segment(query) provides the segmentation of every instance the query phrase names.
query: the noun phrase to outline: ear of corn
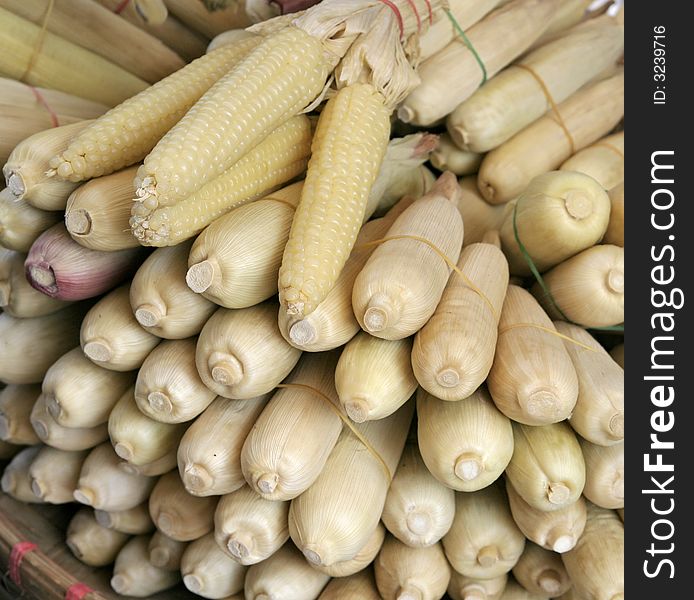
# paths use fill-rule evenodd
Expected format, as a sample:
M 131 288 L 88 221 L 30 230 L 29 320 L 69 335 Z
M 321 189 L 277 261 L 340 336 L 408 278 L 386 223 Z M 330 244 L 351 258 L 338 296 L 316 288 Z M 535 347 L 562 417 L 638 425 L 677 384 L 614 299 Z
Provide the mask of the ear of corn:
M 306 354 L 288 380 L 291 385 L 308 386 L 328 398 L 322 398 L 311 390 L 298 388 L 281 389 L 276 392 L 246 438 L 241 455 L 241 464 L 245 478 L 253 489 L 267 499 L 278 500 L 289 500 L 302 494 L 316 481 L 323 469 L 343 427 L 339 415 L 339 402 L 335 388 L 335 366 L 338 354 L 333 353 Z
M 459 401 L 468 397 L 483 383 L 492 367 L 497 341 L 497 330 L 508 283 L 508 264 L 501 250 L 493 244 L 484 243 L 468 246 L 462 251 L 457 266 L 464 275 L 452 273 L 434 314 L 415 335 L 411 358 L 412 368 L 419 384 L 430 393 L 443 400 Z
M 109 511 L 118 511 L 131 509 L 140 504 L 148 498 L 154 486 L 156 479 L 149 477 L 129 474 L 119 468 L 120 459 L 114 451 L 110 443 L 106 442 L 93 449 L 83 463 L 74 497 L 77 502 L 91 506 L 95 509 Z
M 335 371 L 335 385 L 342 407 L 352 420 L 359 423 L 385 417 L 393 413 L 411 397 L 417 387 L 417 383 L 410 362 L 412 347 L 412 340 L 408 338 L 399 340 L 386 340 L 374 337 L 365 332 L 360 332 L 344 347 Z
M 145 194 L 138 197 L 132 209 L 131 226 L 134 234 L 143 245 L 163 246 L 176 244 L 195 235 L 216 219 L 236 207 L 266 195 L 304 172 L 310 151 L 311 129 L 309 119 L 303 115 L 299 115 L 280 125 L 255 147 L 251 149 L 224 172 L 173 205 L 160 206 L 155 196 Z
M 586 327 L 600 327 L 617 325 L 624 322 L 624 251 L 622 247 L 605 244 L 591 247 L 559 264 L 543 275 L 543 279 L 551 297 L 545 294 L 539 284 L 533 286 L 533 292 L 545 309 L 550 317 L 557 319 L 567 318 Z
M 610 198 L 611 208 L 609 223 L 603 239 L 603 243 L 624 247 L 624 184 L 621 183 L 611 189 L 608 194 Z
M 425 547 L 411 548 L 391 536 L 388 535 L 374 564 L 375 577 L 379 592 L 384 598 L 439 598 L 444 596 L 450 580 L 450 568 L 440 543 Z
M 331 579 L 329 583 L 318 598 L 318 600 L 381 600 L 381 597 L 377 590 L 374 575 L 372 569 L 366 568 L 351 576 L 336 578 Z
M 66 451 L 44 446 L 33 460 L 29 470 L 32 490 L 35 496 L 50 504 L 65 504 L 73 501 L 73 492 L 77 484 L 81 468 L 88 451 Z
M 255 397 L 271 391 L 287 376 L 299 359 L 301 351 L 289 345 L 281 336 L 276 321 L 277 303 L 267 302 L 253 307 L 237 310 L 219 308 L 203 327 L 197 343 L 195 360 L 199 375 L 206 386 L 215 393 L 224 397 L 243 399 Z M 266 359 L 272 355 L 272 362 Z
M 188 544 L 185 542 L 175 541 L 156 529 L 149 542 L 148 548 L 149 552 L 149 562 L 156 567 L 169 571 L 179 571 L 182 556 Z
M 242 590 L 246 569 L 230 558 L 218 547 L 212 532 L 190 543 L 185 550 L 181 559 L 181 573 L 185 587 L 190 591 L 200 596 L 219 598 L 227 597 Z
M 475 578 L 467 577 L 458 573 L 454 570 L 451 570 L 451 579 L 447 591 L 448 595 L 454 600 L 500 600 L 507 583 L 508 577 L 506 573 L 494 578 L 488 579 Z
M 533 297 L 525 290 L 516 286 L 509 286 L 504 303 L 499 324 L 500 333 L 493 364 L 487 381 L 492 398 L 497 407 L 508 417 L 529 425 L 540 425 L 559 422 L 570 416 L 578 398 L 578 380 L 569 355 L 561 338 L 555 334 L 554 325 Z
M 567 341 L 565 345 L 578 375 L 579 389 L 578 401 L 570 419 L 571 426 L 585 439 L 595 444 L 607 446 L 619 443 L 624 439 L 624 372 L 593 337 L 582 328 L 562 322 L 556 322 L 557 329 L 563 334 L 593 349 L 589 351 Z
M 451 271 L 446 261 L 427 244 L 415 239 L 393 239 L 382 244 L 375 249 L 354 283 L 352 302 L 355 315 L 363 329 L 376 336 L 386 339 L 401 339 L 413 334 L 422 327 L 435 311 Z M 402 213 L 388 231 L 385 237 L 400 236 L 416 236 L 426 239 L 454 264 L 458 260 L 463 240 L 463 223 L 457 208 L 459 187 L 454 176 L 449 173 L 443 175 L 426 195 L 415 202 Z
M 156 205 L 163 207 L 170 206 L 185 199 L 226 170 L 281 124 L 307 107 L 323 89 L 330 66 L 326 60 L 320 40 L 293 26 L 289 26 L 264 39 L 246 57 L 217 82 L 155 146 L 140 169 L 137 182 L 143 198 L 151 197 Z M 194 151 L 188 144 L 191 138 L 200 140 Z M 273 98 L 271 109 L 266 112 L 266 99 Z
M 41 391 L 40 386 L 36 385 L 9 385 L 0 390 L 0 439 L 11 444 L 28 445 L 38 444 L 40 441 L 32 427 L 30 417 L 33 405 Z
M 514 578 L 530 593 L 539 596 L 547 596 L 556 597 L 568 591 L 572 584 L 565 569 L 559 554 L 545 549 L 531 542 L 527 542 L 523 553 L 513 570 Z
M 499 206 L 489 204 L 480 194 L 475 178 L 467 177 L 460 180 L 461 195 L 458 204 L 458 208 L 463 220 L 465 228 L 464 246 L 480 242 L 488 231 L 495 231 L 500 229 L 507 215 L 511 213 L 515 205 L 515 201 Z
M 478 170 L 483 157 L 481 153 L 461 149 L 456 145 L 448 134 L 444 133 L 439 138 L 439 142 L 436 148 L 432 153 L 431 158 L 431 162 L 434 167 L 440 171 L 450 171 L 458 176 L 475 174 Z
M 267 403 L 269 397 L 265 395 L 257 398 L 244 400 L 231 400 L 219 397 L 204 411 L 188 429 L 181 440 L 177 451 L 179 473 L 187 491 L 192 494 L 202 496 L 228 494 L 242 487 L 245 483 L 241 467 L 241 452 L 245 439 Z
M 311 148 L 312 154 L 300 201 L 295 214 L 279 274 L 280 302 L 290 314 L 302 317 L 311 313 L 326 296 L 335 283 L 347 259 L 359 232 L 369 195 L 384 156 L 390 132 L 389 112 L 383 96 L 370 84 L 356 84 L 341 89 L 326 105 L 321 114 Z
M 135 319 L 130 307 L 128 286 L 124 285 L 111 292 L 100 300 L 92 307 L 83 320 L 80 332 L 80 344 L 85 355 L 96 364 L 107 369 L 118 371 L 127 371 L 139 368 L 152 349 L 159 343 L 160 339 L 143 329 Z
M 459 402 L 444 402 L 420 389 L 417 396 L 418 440 L 422 458 L 433 476 L 446 486 L 460 491 L 471 492 L 484 488 L 498 478 L 507 466 L 513 453 L 513 434 L 510 421 L 494 405 L 484 387 L 480 387 L 469 397 Z
M 607 136 L 575 154 L 561 165 L 561 170 L 565 170 L 584 173 L 592 177 L 606 189 L 610 189 L 621 183 L 624 179 L 624 130 L 620 132 Z
M 147 597 L 172 587 L 180 581 L 180 571 L 167 571 L 153 566 L 148 560 L 148 547 L 150 536 L 142 535 L 132 538 L 117 555 L 113 569 L 113 575 L 110 581 L 111 588 L 118 594 L 141 597 Z
M 237 564 L 252 565 L 265 560 L 281 548 L 289 538 L 287 519 L 289 508 L 289 502 L 264 499 L 248 486 L 243 486 L 237 490 L 220 498 L 214 517 L 215 539 L 220 550 Z
M 581 448 L 586 465 L 586 484 L 583 492 L 586 498 L 598 506 L 609 509 L 624 508 L 624 444 L 622 443 L 607 447 L 597 445 L 579 438 Z
M 435 544 L 448 532 L 453 520 L 455 509 L 455 499 L 453 490 L 443 485 L 432 476 L 423 461 L 416 443 L 407 443 L 388 492 L 382 516 L 382 520 L 392 535 L 406 545 L 413 547 L 425 547 Z
M 104 527 L 123 533 L 131 535 L 137 535 L 151 532 L 155 527 L 149 515 L 148 506 L 146 501 L 130 509 L 121 511 L 111 511 L 95 510 L 94 513 L 97 522 Z
M 183 116 L 217 80 L 236 65 L 260 41 L 255 38 L 249 38 L 198 59 L 157 83 L 126 100 L 95 121 L 80 135 L 56 152 L 50 163 L 50 167 L 55 170 L 58 177 L 72 181 L 81 181 L 110 173 L 144 159 L 156 144 Z
M 174 540 L 181 541 L 191 541 L 199 538 L 213 530 L 214 513 L 217 502 L 217 497 L 196 497 L 187 493 L 176 471 L 172 471 L 159 478 L 150 495 L 149 504 L 150 515 L 158 530 Z
M 384 526 L 379 523 L 365 544 L 352 559 L 337 562 L 329 566 L 319 565 L 313 565 L 315 569 L 320 571 L 335 578 L 350 576 L 366 568 L 373 563 L 382 548 L 386 534 L 386 530 Z
M 121 462 L 119 467 L 128 473 L 148 476 L 152 477 L 164 474 L 170 471 L 176 467 L 176 447 L 170 449 L 163 455 L 154 461 L 138 465 L 125 461 Z
M 190 289 L 221 306 L 229 308 L 243 308 L 257 304 L 277 293 L 277 281 L 283 252 L 287 242 L 295 208 L 299 201 L 303 182 L 299 182 L 286 187 L 248 205 L 242 206 L 212 222 L 198 237 L 192 247 L 188 261 L 189 267 L 186 278 Z
M 208 10 L 201 1 L 192 3 L 185 0 L 165 0 L 165 5 L 169 12 L 176 16 L 184 24 L 208 38 L 212 38 L 221 33 L 230 29 L 242 28 L 251 24 L 245 10 L 245 2 L 233 2 L 213 11 Z
M 81 348 L 78 346 L 61 357 L 48 369 L 42 384 L 42 390 L 50 414 L 61 425 L 67 427 L 93 427 L 106 422 L 112 409 L 127 389 L 131 387 L 135 378 L 134 373 L 127 372 L 121 373 L 101 368 L 84 356 Z
M 443 546 L 448 560 L 455 571 L 468 577 L 494 578 L 510 571 L 522 554 L 525 543 L 525 538 L 514 522 L 504 493 L 501 487 L 497 484 L 472 493 L 456 492 L 456 513 L 452 527 L 443 540 Z
M 119 552 L 129 539 L 129 535 L 101 526 L 95 518 L 92 510 L 85 507 L 78 511 L 69 522 L 66 534 L 66 544 L 75 557 L 89 566 L 100 567 L 111 564 Z
M 60 212 L 51 212 L 38 209 L 25 202 L 17 200 L 8 188 L 4 188 L 0 193 L 0 244 L 6 248 L 21 252 L 27 253 L 34 241 L 46 230 L 61 220 L 62 216 Z
M 31 488 L 31 483 L 29 475 L 29 469 L 34 459 L 37 455 L 41 448 L 40 444 L 24 448 L 18 452 L 4 469 L 1 481 L 2 492 L 21 502 L 32 503 L 42 503 L 41 499 L 35 496 Z

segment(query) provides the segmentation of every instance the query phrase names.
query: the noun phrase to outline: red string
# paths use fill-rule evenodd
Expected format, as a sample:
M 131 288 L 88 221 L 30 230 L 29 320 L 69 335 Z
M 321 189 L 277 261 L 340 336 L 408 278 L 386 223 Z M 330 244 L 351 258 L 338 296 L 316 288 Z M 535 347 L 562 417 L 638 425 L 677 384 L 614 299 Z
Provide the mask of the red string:
M 418 33 L 421 33 L 421 20 L 416 7 L 414 0 L 407 0 L 408 3 L 412 9 L 416 17 L 418 30 Z
M 116 7 L 113 11 L 115 14 L 119 14 L 126 8 L 129 3 L 130 0 L 122 0 Z
M 402 38 L 404 35 L 404 24 L 402 16 L 397 6 L 390 0 L 378 0 L 389 7 L 394 11 L 398 24 L 400 31 L 400 37 Z
M 17 586 L 21 586 L 21 578 L 20 569 L 22 561 L 25 555 L 33 550 L 37 549 L 37 545 L 31 542 L 24 541 L 17 543 L 12 547 L 9 558 L 8 573 L 10 578 Z
M 80 582 L 74 584 L 67 589 L 65 596 L 65 600 L 81 600 L 88 594 L 94 591 L 94 590 L 85 584 Z
M 430 0 L 423 0 L 426 4 L 428 9 L 429 19 L 430 25 L 434 24 L 433 23 L 433 13 L 431 5 Z
M 39 90 L 32 86 L 27 84 L 27 86 L 31 89 L 37 100 L 46 110 L 50 114 L 51 122 L 53 127 L 59 127 L 59 122 L 57 114 L 53 111 Z

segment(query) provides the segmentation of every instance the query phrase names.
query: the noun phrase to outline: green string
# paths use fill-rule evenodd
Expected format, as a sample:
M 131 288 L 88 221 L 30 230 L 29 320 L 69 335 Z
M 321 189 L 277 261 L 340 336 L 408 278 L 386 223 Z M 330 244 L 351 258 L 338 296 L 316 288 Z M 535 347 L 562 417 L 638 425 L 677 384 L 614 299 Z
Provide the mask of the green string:
M 624 325 L 609 326 L 603 327 L 586 327 L 573 321 L 567 317 L 558 305 L 538 270 L 532 258 L 523 244 L 520 239 L 517 227 L 517 210 L 518 202 L 514 205 L 512 222 L 515 239 L 524 258 L 529 267 L 532 274 L 538 283 L 553 307 L 562 318 L 566 322 L 588 329 L 599 331 L 607 331 L 624 332 Z
M 487 70 L 481 58 L 461 27 L 449 9 L 445 11 L 454 28 L 473 55 L 481 69 L 483 75 L 480 87 L 487 81 Z

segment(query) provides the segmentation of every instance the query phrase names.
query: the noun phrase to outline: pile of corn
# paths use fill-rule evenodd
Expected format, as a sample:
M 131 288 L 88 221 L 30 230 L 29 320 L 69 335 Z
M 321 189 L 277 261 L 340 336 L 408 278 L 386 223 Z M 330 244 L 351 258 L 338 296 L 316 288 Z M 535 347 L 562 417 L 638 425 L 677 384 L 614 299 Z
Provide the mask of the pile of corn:
M 113 590 L 142 598 L 182 583 L 194 594 L 214 599 L 293 600 L 334 599 L 453 600 L 624 600 L 623 332 L 623 15 L 587 13 L 585 0 L 325 0 L 321 2 L 205 2 L 222 9 L 210 13 L 198 0 L 0 0 L 0 75 L 24 81 L 1 80 L 0 155 L 7 186 L 0 194 L 0 415 L 3 492 L 26 503 L 81 503 L 66 532 L 69 549 L 89 566 L 113 565 Z

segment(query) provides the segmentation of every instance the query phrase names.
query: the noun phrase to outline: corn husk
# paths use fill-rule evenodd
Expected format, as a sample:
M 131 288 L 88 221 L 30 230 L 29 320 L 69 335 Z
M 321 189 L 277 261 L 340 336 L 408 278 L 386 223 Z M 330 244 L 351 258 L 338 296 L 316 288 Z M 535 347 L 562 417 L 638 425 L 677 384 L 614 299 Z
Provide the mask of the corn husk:
M 352 292 L 354 281 L 377 246 L 367 244 L 385 236 L 389 228 L 398 216 L 414 201 L 414 197 L 404 197 L 382 218 L 369 221 L 362 227 L 351 253 L 335 284 L 326 297 L 310 315 L 298 320 L 287 314 L 287 310 L 279 310 L 278 321 L 281 333 L 286 340 L 295 347 L 305 351 L 316 352 L 334 349 L 345 344 L 361 330 L 352 308 Z
M 244 589 L 246 598 L 262 599 L 267 598 L 282 598 L 282 600 L 315 600 L 329 581 L 330 577 L 311 567 L 292 543 L 288 542 L 284 546 L 268 559 L 249 568 L 246 577 Z
M 152 565 L 165 570 L 174 571 L 179 571 L 180 567 L 181 559 L 188 543 L 174 540 L 156 529 L 149 542 L 149 560 Z
M 40 383 L 49 367 L 61 356 L 77 344 L 79 327 L 86 308 L 82 305 L 72 305 L 53 313 L 38 317 L 17 319 L 6 313 L 0 314 L 0 381 L 10 384 L 21 384 Z M 40 339 L 42 343 L 35 343 Z
M 578 401 L 570 419 L 571 426 L 585 439 L 593 443 L 606 446 L 620 443 L 624 438 L 624 372 L 593 337 L 582 328 L 562 322 L 555 322 L 558 331 L 580 343 L 588 346 L 594 350 L 589 351 L 573 343 L 564 342 L 578 375 L 579 387 Z
M 576 436 L 568 424 L 563 422 L 535 427 L 513 423 L 514 452 L 506 471 L 506 475 L 516 491 L 528 504 L 540 510 L 550 511 L 559 509 L 576 502 L 582 493 L 585 482 L 585 465 Z
M 381 597 L 377 590 L 374 575 L 372 569 L 366 568 L 351 576 L 337 578 L 333 578 L 325 588 L 317 600 L 381 600 Z
M 214 514 L 217 502 L 217 497 L 196 497 L 187 493 L 180 479 L 177 471 L 173 471 L 160 478 L 151 493 L 149 503 L 150 516 L 158 529 L 167 536 L 178 541 L 192 541 L 213 530 Z
M 458 401 L 467 398 L 485 381 L 492 367 L 497 341 L 497 331 L 508 284 L 508 267 L 506 259 L 498 246 L 493 243 L 481 243 L 466 247 L 462 252 L 457 266 L 464 276 L 456 272 L 452 274 L 434 314 L 415 337 L 411 360 L 414 373 L 420 385 L 431 394 L 443 400 Z
M 624 526 L 614 511 L 607 510 L 589 504 L 585 530 L 576 547 L 562 556 L 565 567 L 573 583 L 574 589 L 579 597 L 594 600 L 605 598 L 620 600 L 624 599 Z
M 611 209 L 609 223 L 602 241 L 606 244 L 612 244 L 618 246 L 624 247 L 624 184 L 620 183 L 611 189 L 608 193 L 611 204 Z
M 403 600 L 409 598 L 418 598 L 422 600 L 437 600 L 444 596 L 450 580 L 450 569 L 442 547 L 439 543 L 425 547 L 412 548 L 404 544 L 392 536 L 388 535 L 374 564 L 375 577 L 379 592 L 384 600 Z
M 50 212 L 35 208 L 25 202 L 17 200 L 8 188 L 0 190 L 0 244 L 8 249 L 26 253 L 37 238 L 47 229 L 61 220 L 62 216 L 60 212 Z
M 49 411 L 47 397 L 42 392 L 35 401 L 30 417 L 30 421 L 35 432 L 42 442 L 57 449 L 73 451 L 93 448 L 108 438 L 107 427 L 105 423 L 92 427 L 69 428 L 61 425 L 54 419 Z
M 252 398 L 269 392 L 288 375 L 299 359 L 301 351 L 289 345 L 280 334 L 276 319 L 278 304 L 272 300 L 255 306 L 239 310 L 219 308 L 206 323 L 199 336 L 195 360 L 199 375 L 206 386 L 215 393 L 224 397 L 240 399 Z M 266 360 L 271 355 L 272 361 Z
M 245 439 L 267 403 L 269 394 L 255 398 L 246 400 L 234 400 L 218 397 L 211 404 L 188 429 L 182 438 L 177 451 L 179 473 L 187 491 L 194 495 L 203 496 L 229 494 L 246 484 L 241 468 L 241 452 Z
M 512 211 L 515 205 L 513 201 L 501 206 L 491 205 L 482 198 L 477 187 L 476 179 L 471 177 L 459 179 L 461 195 L 458 205 L 459 211 L 463 219 L 465 230 L 464 247 L 473 243 L 481 242 L 486 234 L 500 229 L 508 213 Z
M 495 406 L 485 388 L 481 387 L 468 398 L 459 402 L 444 402 L 420 389 L 417 396 L 418 440 L 424 462 L 433 476 L 446 486 L 461 491 L 472 492 L 486 487 L 498 478 L 507 466 L 513 453 L 513 434 L 510 421 Z
M 186 424 L 171 424 L 153 420 L 138 410 L 134 390 L 132 386 L 122 395 L 113 409 L 108 419 L 108 432 L 116 454 L 121 458 L 135 465 L 141 465 L 150 463 L 174 451 L 187 427 Z
M 441 134 L 438 145 L 431 155 L 431 164 L 440 171 L 450 171 L 459 176 L 476 174 L 483 159 L 483 154 L 466 150 L 462 150 L 456 145 L 448 134 Z
M 620 367 L 624 368 L 624 344 L 620 343 L 611 349 L 609 353 L 613 359 Z
M 608 509 L 624 508 L 624 444 L 620 443 L 607 447 L 597 445 L 579 438 L 580 443 L 586 465 L 586 484 L 583 492 L 586 498 L 598 506 Z
M 149 533 L 154 529 L 154 525 L 149 514 L 148 505 L 146 501 L 130 509 L 121 511 L 113 511 L 95 510 L 94 515 L 98 523 L 102 526 L 113 530 L 132 535 L 137 535 Z
M 543 272 L 598 242 L 603 236 L 609 222 L 610 202 L 606 192 L 590 176 L 566 171 L 555 171 L 538 176 L 532 181 L 518 199 L 514 210 L 507 213 L 500 230 L 502 248 L 508 259 L 512 274 L 525 276 L 530 274 L 530 269 L 516 239 L 514 231 L 514 214 L 519 238 L 539 271 Z
M 600 327 L 617 325 L 624 322 L 624 252 L 623 247 L 605 244 L 591 247 L 566 260 L 543 275 L 543 280 L 552 297 L 547 295 L 538 283 L 533 288 L 532 292 L 552 319 L 569 319 L 586 327 Z
M 66 302 L 49 297 L 34 289 L 26 279 L 24 271 L 24 263 L 26 255 L 0 246 L 0 307 L 3 311 L 16 318 L 27 318 L 43 316 L 57 311 L 67 306 Z
M 41 449 L 41 444 L 24 448 L 19 451 L 4 469 L 0 483 L 2 492 L 21 502 L 32 503 L 40 503 L 43 501 L 34 495 L 31 485 L 29 470 L 31 464 Z
M 129 222 L 133 193 L 133 179 L 138 167 L 131 167 L 126 169 L 94 179 L 83 184 L 72 184 L 74 191 L 69 195 L 65 208 L 65 226 L 72 239 L 82 246 L 94 250 L 109 252 L 139 247 L 139 242 L 131 233 Z M 64 144 L 57 151 L 64 151 Z
M 343 409 L 352 420 L 359 423 L 385 417 L 393 413 L 411 397 L 417 386 L 410 360 L 412 345 L 412 339 L 388 340 L 374 337 L 365 332 L 360 332 L 344 347 L 335 371 L 335 386 Z
M 436 175 L 425 165 L 421 165 L 415 169 L 408 169 L 401 173 L 399 171 L 389 183 L 388 187 L 383 194 L 374 213 L 375 217 L 381 217 L 386 215 L 389 210 L 399 202 L 407 198 L 408 203 L 422 196 L 428 192 L 432 187 L 436 180 Z
M 520 287 L 510 285 L 508 289 L 499 324 L 499 335 L 493 364 L 487 381 L 492 398 L 500 411 L 513 420 L 530 425 L 542 425 L 558 422 L 567 418 L 574 408 L 578 394 L 578 381 L 572 362 L 561 338 L 553 333 L 555 329 L 551 321 L 531 295 Z
M 165 0 L 165 4 L 168 10 L 190 28 L 208 38 L 212 38 L 221 33 L 230 29 L 243 28 L 252 24 L 245 11 L 245 2 L 238 2 L 227 3 L 223 9 L 211 11 L 206 9 L 201 1 L 192 3 L 186 0 Z
M 74 497 L 77 502 L 91 506 L 96 509 L 110 512 L 128 510 L 134 508 L 148 498 L 156 482 L 154 478 L 130 474 L 118 468 L 119 459 L 109 442 L 101 444 L 92 450 L 83 463 L 77 487 L 74 493 Z
M 489 579 L 470 578 L 462 575 L 451 569 L 451 579 L 447 591 L 449 596 L 454 600 L 499 600 L 507 584 L 508 575 L 505 573 L 498 577 Z
M 44 446 L 34 459 L 29 469 L 29 474 L 32 490 L 35 496 L 50 504 L 65 504 L 73 501 L 73 492 L 77 485 L 82 465 L 89 451 L 66 451 Z
M 269 500 L 264 499 L 248 486 L 244 486 L 236 491 L 221 497 L 214 515 L 214 535 L 217 544 L 225 554 L 239 564 L 248 565 L 259 563 L 274 554 L 289 538 L 287 523 L 289 502 Z
M 518 66 L 512 65 L 484 85 L 450 114 L 446 122 L 447 128 L 455 143 L 463 150 L 477 152 L 486 152 L 499 146 L 541 117 L 551 108 L 546 93 L 532 74 L 526 69 L 531 69 L 543 83 L 555 103 L 562 102 L 615 63 L 624 51 L 624 29 L 611 18 L 605 17 L 592 22 L 590 26 L 580 25 L 567 31 L 520 59 Z
M 486 155 L 479 170 L 478 185 L 483 196 L 490 202 L 496 204 L 507 202 L 522 192 L 535 177 L 557 168 L 574 153 L 593 143 L 612 130 L 623 117 L 624 109 L 624 73 L 621 67 L 615 75 L 583 88 L 558 105 L 558 110 L 566 129 L 570 134 L 572 143 L 554 113 L 550 112 Z
M 335 365 L 337 361 L 337 352 L 316 354 L 305 354 L 288 380 L 289 384 L 309 387 L 327 397 L 326 399 L 307 389 L 295 388 L 280 389 L 274 395 L 247 436 L 241 454 L 241 465 L 245 479 L 255 491 L 270 500 L 287 500 L 297 497 L 311 486 L 322 471 L 343 427 L 339 414 L 339 402 L 335 388 Z
M 446 261 L 426 243 L 412 239 L 395 239 L 379 245 L 373 252 L 354 282 L 352 301 L 354 312 L 362 328 L 377 337 L 388 339 L 402 339 L 417 332 L 432 315 L 440 299 L 451 271 Z M 428 193 L 408 207 L 395 221 L 388 231 L 386 237 L 402 235 L 418 236 L 430 241 L 449 261 L 457 262 L 463 239 L 463 223 L 457 208 L 460 192 L 454 174 L 448 173 L 441 176 Z
M 46 175 L 49 168 L 48 162 L 57 153 L 62 151 L 73 138 L 80 133 L 94 121 L 86 120 L 63 126 L 50 128 L 32 135 L 18 144 L 12 152 L 3 168 L 3 173 L 8 188 L 17 199 L 25 201 L 36 208 L 46 210 L 64 210 L 68 197 L 78 184 Z
M 141 265 L 133 278 L 130 288 L 130 300 L 133 312 L 139 324 L 150 333 L 166 339 L 182 339 L 199 334 L 203 326 L 216 309 L 216 305 L 199 294 L 192 292 L 185 282 L 185 276 L 192 240 L 171 247 L 157 248 Z
M 384 505 L 389 484 L 403 450 L 414 407 L 414 402 L 408 402 L 390 417 L 358 425 L 354 427 L 369 443 L 374 450 L 366 452 L 364 444 L 348 429 L 344 429 L 323 470 L 313 485 L 300 496 L 292 501 L 289 516 L 289 528 L 292 539 L 310 563 L 325 566 L 352 559 L 367 542 L 377 525 Z M 355 489 L 361 489 L 363 493 L 355 494 Z M 377 459 L 373 451 L 377 453 L 382 462 Z
M 597 181 L 604 189 L 609 190 L 624 181 L 624 130 L 620 132 L 607 136 L 575 154 L 561 165 L 560 169 L 587 174 Z
M 204 384 L 199 375 L 195 365 L 195 358 L 197 337 L 180 340 L 165 340 L 154 349 L 145 360 L 138 373 L 135 389 L 135 399 L 140 410 L 152 419 L 165 423 L 181 423 L 191 420 L 204 411 L 215 398 L 215 393 Z
M 387 495 L 381 519 L 392 535 L 406 545 L 413 547 L 426 547 L 435 544 L 448 532 L 453 521 L 455 509 L 455 499 L 453 490 L 443 485 L 433 477 L 422 459 L 417 443 L 413 441 L 406 445 Z
M 129 473 L 150 476 L 157 476 L 168 472 L 177 467 L 176 452 L 176 448 L 174 447 L 157 460 L 141 465 L 135 465 L 126 461 L 121 462 L 119 467 Z
M 115 105 L 145 89 L 148 84 L 143 80 L 95 54 L 61 38 L 50 32 L 42 33 L 41 27 L 0 7 L 0 19 L 2 35 L 1 42 L 5 51 L 0 62 L 0 73 L 11 78 L 25 81 L 29 84 L 51 88 L 70 93 L 111 106 Z M 33 52 L 40 38 L 40 53 L 32 60 Z
M 188 544 L 181 558 L 181 573 L 185 587 L 190 591 L 205 598 L 222 599 L 243 590 L 246 568 L 227 556 L 218 546 L 213 533 L 210 533 Z
M 112 529 L 105 528 L 95 520 L 93 511 L 86 507 L 81 509 L 73 516 L 68 525 L 65 543 L 76 558 L 90 566 L 99 567 L 111 564 L 128 540 L 130 536 Z
M 56 422 L 65 427 L 94 427 L 107 421 L 112 410 L 118 400 L 134 384 L 135 374 L 131 372 L 120 373 L 101 368 L 85 357 L 82 348 L 78 346 L 62 356 L 49 368 L 44 378 L 42 389 L 49 412 Z
M 176 571 L 169 571 L 158 568 L 151 564 L 148 559 L 148 547 L 150 536 L 142 535 L 133 538 L 123 547 L 116 558 L 112 577 L 110 582 L 112 588 L 116 593 L 129 596 L 145 598 L 174 586 L 180 579 L 180 573 Z
M 30 417 L 34 404 L 41 390 L 39 385 L 9 385 L 0 391 L 0 440 L 11 444 L 28 445 L 34 445 L 40 442 L 31 424 Z
M 231 211 L 213 222 L 198 236 L 190 251 L 186 281 L 190 289 L 217 304 L 229 308 L 245 308 L 266 300 L 277 293 L 278 274 L 294 215 L 294 210 L 300 199 L 303 182 L 297 182 L 261 199 Z
M 418 66 L 418 73 L 422 81 L 397 109 L 400 120 L 417 125 L 430 125 L 450 113 L 462 102 L 472 95 L 483 81 L 483 72 L 475 56 L 457 35 L 445 48 Z M 556 10 L 567 2 L 528 0 L 515 0 L 489 14 L 466 32 L 466 36 L 484 65 L 488 80 L 527 49 L 547 28 Z M 582 0 L 571 0 L 574 5 L 582 4 Z M 500 38 L 504 40 L 503 44 L 499 43 Z
M 494 578 L 510 571 L 521 556 L 526 539 L 516 525 L 511 515 L 506 497 L 501 487 L 496 483 L 474 493 L 456 492 L 456 513 L 452 527 L 443 539 L 443 546 L 448 560 L 455 571 L 468 577 L 483 578 Z
M 94 305 L 84 318 L 80 332 L 80 344 L 86 356 L 96 364 L 107 369 L 118 371 L 128 371 L 139 368 L 153 348 L 159 343 L 160 339 L 144 330 L 135 319 L 130 308 L 128 285 L 124 285 L 111 292 Z
M 537 595 L 530 592 L 523 588 L 519 583 L 512 579 L 510 579 L 499 600 L 549 600 L 546 595 Z
M 557 597 L 568 591 L 572 585 L 561 559 L 561 555 L 545 549 L 531 542 L 527 542 L 523 553 L 513 570 L 514 577 L 529 593 L 541 596 Z
M 350 576 L 361 571 L 371 565 L 381 549 L 386 535 L 386 529 L 380 522 L 366 543 L 357 553 L 353 558 L 348 560 L 337 562 L 329 566 L 317 565 L 313 565 L 314 568 L 332 577 L 338 578 Z
M 523 499 L 507 479 L 506 486 L 510 507 L 514 520 L 525 536 L 530 540 L 548 550 L 560 553 L 564 553 L 574 547 L 581 535 L 585 526 L 586 514 L 585 500 L 581 497 L 575 502 L 557 510 L 551 511 L 546 511 L 534 508 Z

